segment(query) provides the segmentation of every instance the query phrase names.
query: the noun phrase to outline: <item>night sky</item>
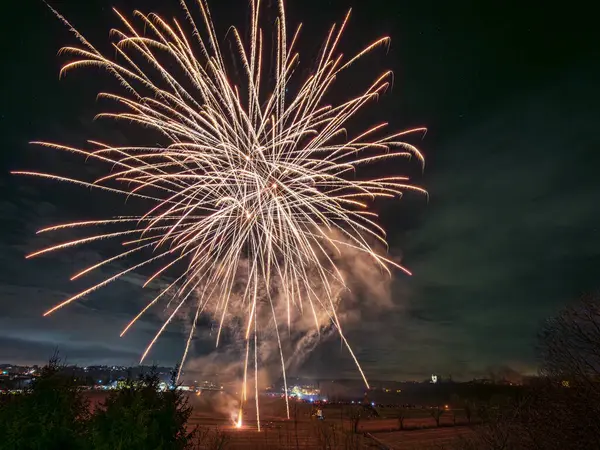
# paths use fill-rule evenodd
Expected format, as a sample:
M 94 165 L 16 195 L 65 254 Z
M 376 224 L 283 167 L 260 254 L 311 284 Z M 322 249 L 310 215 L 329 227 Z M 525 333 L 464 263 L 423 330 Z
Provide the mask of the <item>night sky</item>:
M 302 63 L 309 64 L 333 20 L 342 20 L 348 6 L 355 8 L 342 48 L 348 54 L 381 35 L 392 36 L 390 51 L 380 50 L 354 70 L 357 80 L 368 80 L 389 67 L 395 72 L 394 89 L 367 110 L 364 126 L 385 119 L 396 129 L 425 125 L 429 130 L 425 137 L 410 140 L 424 151 L 427 161 L 425 173 L 416 180 L 430 191 L 430 198 L 409 194 L 401 201 L 378 205 L 389 234 L 391 252 L 415 273 L 412 279 L 395 273 L 393 292 L 394 309 L 368 311 L 368 298 L 362 320 L 349 325 L 348 336 L 370 378 L 421 379 L 434 372 L 463 379 L 484 374 L 491 367 L 509 367 L 522 373 L 535 371 L 535 332 L 541 321 L 578 295 L 600 288 L 600 105 L 600 36 L 591 13 L 574 2 L 555 10 L 541 2 L 502 2 L 422 0 L 360 1 L 288 0 L 289 28 L 301 21 L 306 25 L 302 35 Z M 59 47 L 77 42 L 41 1 L 25 0 L 4 11 L 3 89 L 0 115 L 3 143 L 0 177 L 0 362 L 42 362 L 57 348 L 70 362 L 134 364 L 161 322 L 160 311 L 143 319 L 129 336 L 120 340 L 118 333 L 154 292 L 141 289 L 142 274 L 131 275 L 46 319 L 41 316 L 47 308 L 94 281 L 93 277 L 80 284 L 67 281 L 75 270 L 111 254 L 111 246 L 81 247 L 27 262 L 24 254 L 71 235 L 35 236 L 35 231 L 48 224 L 101 217 L 123 210 L 122 199 L 43 181 L 11 176 L 8 171 L 18 169 L 72 173 L 91 169 L 78 159 L 28 145 L 30 140 L 48 140 L 79 146 L 87 139 L 122 142 L 144 140 L 138 129 L 92 119 L 102 109 L 94 94 L 112 85 L 108 77 L 94 70 L 80 70 L 59 81 L 58 71 L 64 59 L 56 55 Z M 104 0 L 50 2 L 101 49 L 106 49 L 109 28 L 118 24 L 110 5 L 128 13 L 134 8 L 180 17 L 178 1 Z M 320 346 L 306 363 L 302 373 L 321 376 L 358 376 L 349 356 L 335 339 Z M 245 27 L 247 3 L 243 0 L 210 1 L 213 17 L 223 32 L 230 23 Z M 161 364 L 172 364 L 180 357 L 184 343 L 181 327 L 173 326 L 158 343 L 150 358 Z M 209 353 L 213 341 L 205 329 L 194 356 Z M 353 81 L 335 88 L 341 100 Z

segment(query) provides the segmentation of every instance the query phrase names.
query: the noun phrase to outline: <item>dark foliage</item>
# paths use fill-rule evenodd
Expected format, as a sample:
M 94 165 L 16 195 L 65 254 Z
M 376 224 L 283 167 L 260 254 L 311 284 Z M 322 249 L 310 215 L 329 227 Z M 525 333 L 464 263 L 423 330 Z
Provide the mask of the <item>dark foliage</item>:
M 173 386 L 163 391 L 159 391 L 160 379 L 153 370 L 136 380 L 129 380 L 119 389 L 110 395 L 101 409 L 94 414 L 91 423 L 91 440 L 92 448 L 99 450 L 177 450 L 191 448 L 196 432 L 187 432 L 186 425 L 192 409 L 183 393 Z
M 74 379 L 66 373 L 56 355 L 42 370 L 40 375 L 23 394 L 3 395 L 0 407 L 0 449 L 39 450 L 87 449 L 87 426 L 89 422 L 88 405 Z
M 442 407 L 438 406 L 436 408 L 432 408 L 429 412 L 432 417 L 435 421 L 437 427 L 441 426 L 440 425 L 441 416 L 443 415 L 445 411 Z
M 196 430 L 188 432 L 186 425 L 192 410 L 183 392 L 177 389 L 173 380 L 170 389 L 159 390 L 161 382 L 155 371 L 142 375 L 138 380 L 128 380 L 118 390 L 111 392 L 103 405 L 92 414 L 80 386 L 80 380 L 76 380 L 65 366 L 61 365 L 58 357 L 54 357 L 28 389 L 21 393 L 1 395 L 0 400 L 0 450 L 182 450 L 194 448 L 198 443 Z
M 407 414 L 407 412 L 405 408 L 399 408 L 396 412 L 396 417 L 398 421 L 398 426 L 400 430 L 404 430 L 404 422 L 406 418 Z
M 521 399 L 492 407 L 484 407 L 477 413 L 483 419 L 483 426 L 477 428 L 477 437 L 462 444 L 463 449 L 532 450 L 559 450 L 600 449 L 600 297 L 586 296 L 576 303 L 565 308 L 555 317 L 545 322 L 540 332 L 538 348 L 541 366 L 541 376 L 538 382 L 527 389 Z

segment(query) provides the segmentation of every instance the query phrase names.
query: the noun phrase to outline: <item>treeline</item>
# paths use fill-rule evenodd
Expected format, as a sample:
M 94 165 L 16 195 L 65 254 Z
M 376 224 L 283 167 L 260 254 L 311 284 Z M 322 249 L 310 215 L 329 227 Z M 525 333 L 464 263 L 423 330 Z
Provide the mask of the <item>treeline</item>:
M 545 321 L 541 326 L 536 350 L 539 358 L 540 372 L 533 382 L 525 386 L 478 386 L 456 384 L 426 387 L 430 396 L 426 400 L 435 407 L 426 409 L 432 418 L 431 426 L 472 425 L 471 432 L 449 444 L 431 447 L 419 446 L 414 448 L 442 450 L 583 450 L 600 449 L 600 295 L 584 297 L 563 309 L 557 316 Z M 349 409 L 349 416 L 357 432 L 362 418 L 378 416 L 370 405 Z M 396 415 L 399 430 L 411 428 L 411 421 L 414 417 L 415 408 L 400 408 L 387 413 Z
M 524 386 L 464 383 L 440 383 L 436 384 L 419 384 L 411 385 L 402 388 L 402 392 L 398 394 L 389 394 L 378 392 L 368 391 L 368 400 L 382 405 L 391 404 L 396 404 L 420 406 L 436 406 L 442 404 L 452 404 L 455 398 L 470 399 L 475 402 L 489 402 L 501 397 L 517 397 L 528 387 Z M 333 396 L 328 398 L 333 401 L 343 398 L 339 397 Z
M 471 439 L 465 439 L 456 448 L 463 450 L 539 450 L 600 449 L 600 296 L 586 296 L 563 310 L 554 318 L 546 321 L 541 328 L 537 349 L 540 360 L 541 370 L 539 381 L 526 389 L 516 398 L 507 398 L 505 403 L 481 408 L 478 412 L 483 424 L 475 428 L 475 436 Z
M 184 393 L 176 389 L 159 390 L 160 379 L 155 371 L 151 370 L 134 379 L 128 379 L 121 388 L 110 392 L 104 403 L 92 411 L 78 380 L 66 372 L 55 356 L 23 393 L 0 396 L 0 450 L 153 450 L 185 450 L 199 447 L 202 440 L 222 438 L 218 436 L 200 436 L 198 430 L 188 430 L 187 422 L 192 410 Z

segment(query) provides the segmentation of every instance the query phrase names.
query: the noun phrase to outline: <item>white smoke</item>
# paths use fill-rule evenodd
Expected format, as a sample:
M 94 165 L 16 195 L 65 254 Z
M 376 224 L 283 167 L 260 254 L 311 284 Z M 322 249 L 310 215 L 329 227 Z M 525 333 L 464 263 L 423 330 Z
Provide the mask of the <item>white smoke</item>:
M 255 350 L 258 366 L 258 386 L 265 386 L 280 378 L 282 374 L 280 347 L 283 354 L 285 369 L 288 374 L 297 373 L 312 351 L 322 343 L 339 335 L 334 314 L 339 322 L 344 333 L 360 324 L 361 318 L 365 311 L 374 311 L 392 307 L 391 294 L 391 276 L 366 253 L 341 245 L 331 253 L 342 280 L 332 276 L 329 288 L 338 295 L 326 295 L 324 287 L 316 283 L 312 286 L 317 298 L 330 299 L 322 304 L 313 300 L 314 310 L 307 301 L 301 306 L 288 301 L 280 279 L 274 277 L 267 288 L 263 282 L 258 290 L 256 316 L 257 327 L 256 348 L 253 331 L 249 335 L 249 353 L 247 379 L 249 383 L 248 396 L 253 396 Z M 186 371 L 208 374 L 225 374 L 230 378 L 236 379 L 241 390 L 246 358 L 246 335 L 249 313 L 249 304 L 242 301 L 244 290 L 248 282 L 248 261 L 240 261 L 232 295 L 229 299 L 227 311 L 223 319 L 223 327 L 228 336 L 227 343 L 221 348 L 203 357 L 189 357 L 185 365 Z M 205 313 L 212 318 L 218 326 L 221 320 L 220 298 L 206 303 Z

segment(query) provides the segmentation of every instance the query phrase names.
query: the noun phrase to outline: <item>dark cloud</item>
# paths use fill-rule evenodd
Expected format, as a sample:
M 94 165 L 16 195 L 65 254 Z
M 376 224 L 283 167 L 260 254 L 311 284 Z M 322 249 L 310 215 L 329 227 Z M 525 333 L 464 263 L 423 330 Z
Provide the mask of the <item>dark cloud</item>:
M 69 282 L 69 278 L 75 273 L 110 256 L 110 250 L 85 246 L 61 251 L 26 261 L 25 254 L 81 236 L 80 232 L 69 231 L 58 236 L 52 233 L 35 235 L 37 230 L 50 223 L 65 222 L 60 218 L 65 208 L 38 199 L 42 196 L 39 191 L 32 190 L 21 194 L 15 202 L 0 202 L 0 213 L 12 222 L 0 246 L 0 294 L 2 309 L 0 317 L 0 337 L 14 341 L 14 347 L 4 347 L 1 358 L 16 362 L 46 360 L 56 348 L 73 362 L 92 363 L 97 359 L 125 364 L 136 364 L 143 351 L 158 329 L 164 314 L 159 306 L 140 319 L 126 336 L 119 338 L 119 334 L 131 319 L 158 293 L 158 289 L 166 283 L 161 280 L 142 290 L 146 278 L 141 273 L 132 273 L 47 317 L 41 315 L 54 305 L 126 268 L 115 264 L 105 266 L 89 276 L 75 282 Z M 166 332 L 150 358 L 171 365 L 180 357 L 183 343 L 180 339 L 181 324 L 176 322 L 170 332 Z M 27 347 L 30 351 L 16 351 Z
M 540 322 L 581 292 L 597 289 L 600 263 L 600 186 L 597 175 L 600 159 L 600 111 L 585 106 L 600 101 L 600 91 L 593 75 L 580 71 L 567 76 L 544 89 L 507 102 L 495 111 L 479 118 L 478 122 L 432 152 L 427 186 L 431 195 L 420 224 L 401 239 L 406 262 L 415 275 L 410 278 L 398 276 L 393 295 L 396 308 L 363 323 L 350 333 L 349 337 L 365 370 L 373 377 L 408 378 L 422 379 L 433 373 L 451 374 L 456 378 L 486 375 L 492 365 L 504 364 L 523 372 L 535 371 L 535 336 Z M 346 352 L 327 343 L 312 359 L 312 368 L 322 367 L 332 375 L 341 370 L 349 376 L 353 369 Z M 412 212 L 405 204 L 404 213 Z
M 600 211 L 597 206 L 600 192 L 596 170 L 600 161 L 599 111 L 585 106 L 600 101 L 600 89 L 591 74 L 581 76 L 582 71 L 571 75 L 544 90 L 511 101 L 436 151 L 429 185 L 431 199 L 421 225 L 407 235 L 405 252 L 416 275 L 408 281 L 410 309 L 415 312 L 404 320 L 419 329 L 397 342 L 400 347 L 417 350 L 431 346 L 418 357 L 409 359 L 412 367 L 418 361 L 427 360 L 434 370 L 452 371 L 455 361 L 465 360 L 473 371 L 502 360 L 523 366 L 532 366 L 534 337 L 539 322 L 571 298 L 598 286 L 598 264 L 600 260 Z
M 0 337 L 0 344 L 4 350 L 2 355 L 4 361 L 9 361 L 22 364 L 39 364 L 48 360 L 57 350 L 63 362 L 70 363 L 75 362 L 79 364 L 103 364 L 110 365 L 115 364 L 115 361 L 130 361 L 134 366 L 135 355 L 120 348 L 114 348 L 97 344 L 77 344 L 66 347 L 59 344 L 50 339 L 43 341 L 31 340 L 20 338 Z
M 426 378 L 432 371 L 460 378 L 486 374 L 491 366 L 509 366 L 518 371 L 534 370 L 533 342 L 538 323 L 580 292 L 597 289 L 600 258 L 600 188 L 597 172 L 600 154 L 598 70 L 585 63 L 587 50 L 599 40 L 587 38 L 571 50 L 566 44 L 575 42 L 563 24 L 565 11 L 546 17 L 537 9 L 516 14 L 508 8 L 474 8 L 471 2 L 434 5 L 436 2 L 402 2 L 382 13 L 383 1 L 377 0 L 368 12 L 359 3 L 364 22 L 395 24 L 393 53 L 398 76 L 394 93 L 378 103 L 379 110 L 394 126 L 424 122 L 432 128 L 422 143 L 429 156 L 423 182 L 431 194 L 429 204 L 422 198 L 384 207 L 394 257 L 402 255 L 415 276 L 396 276 L 392 291 L 393 306 L 382 313 L 370 307 L 368 297 L 356 303 L 362 309 L 349 325 L 348 338 L 370 378 Z M 89 109 L 100 83 L 89 83 L 89 74 L 56 83 L 56 48 L 71 38 L 41 5 L 34 12 L 37 32 L 28 33 L 14 43 L 14 64 L 0 117 L 6 144 L 0 155 L 5 175 L 0 178 L 2 231 L 0 242 L 0 360 L 31 362 L 47 360 L 57 346 L 71 361 L 134 364 L 164 319 L 164 310 L 159 307 L 143 318 L 125 338 L 117 337 L 125 324 L 152 298 L 159 286 L 141 289 L 145 273 L 134 273 L 45 319 L 41 315 L 50 306 L 120 270 L 115 264 L 73 284 L 67 280 L 74 272 L 113 253 L 109 245 L 88 246 L 25 261 L 26 253 L 82 235 L 75 232 L 35 235 L 39 228 L 54 223 L 119 214 L 126 207 L 109 195 L 97 195 L 73 187 L 5 176 L 9 169 L 40 169 L 51 172 L 76 173 L 93 169 L 55 151 L 28 147 L 26 141 L 40 138 L 80 145 L 90 136 L 118 142 L 145 136 L 122 133 L 90 119 L 100 108 Z M 338 339 L 321 343 L 301 369 L 316 376 L 358 376 L 352 361 Z M 185 326 L 177 321 L 162 337 L 150 357 L 165 365 L 175 362 L 183 351 Z M 70 2 L 77 23 L 105 40 L 105 29 L 96 31 L 96 11 L 108 16 L 99 1 L 93 8 Z M 206 329 L 196 343 L 194 357 L 211 352 L 214 340 Z M 326 5 L 339 17 L 346 0 Z M 570 67 L 570 73 L 557 77 L 557 67 Z M 583 37 L 585 28 L 577 18 L 577 36 Z M 43 46 L 39 37 L 56 36 Z M 363 29 L 358 17 L 353 29 Z M 350 41 L 363 41 L 358 32 Z M 574 66 L 573 57 L 584 62 Z

